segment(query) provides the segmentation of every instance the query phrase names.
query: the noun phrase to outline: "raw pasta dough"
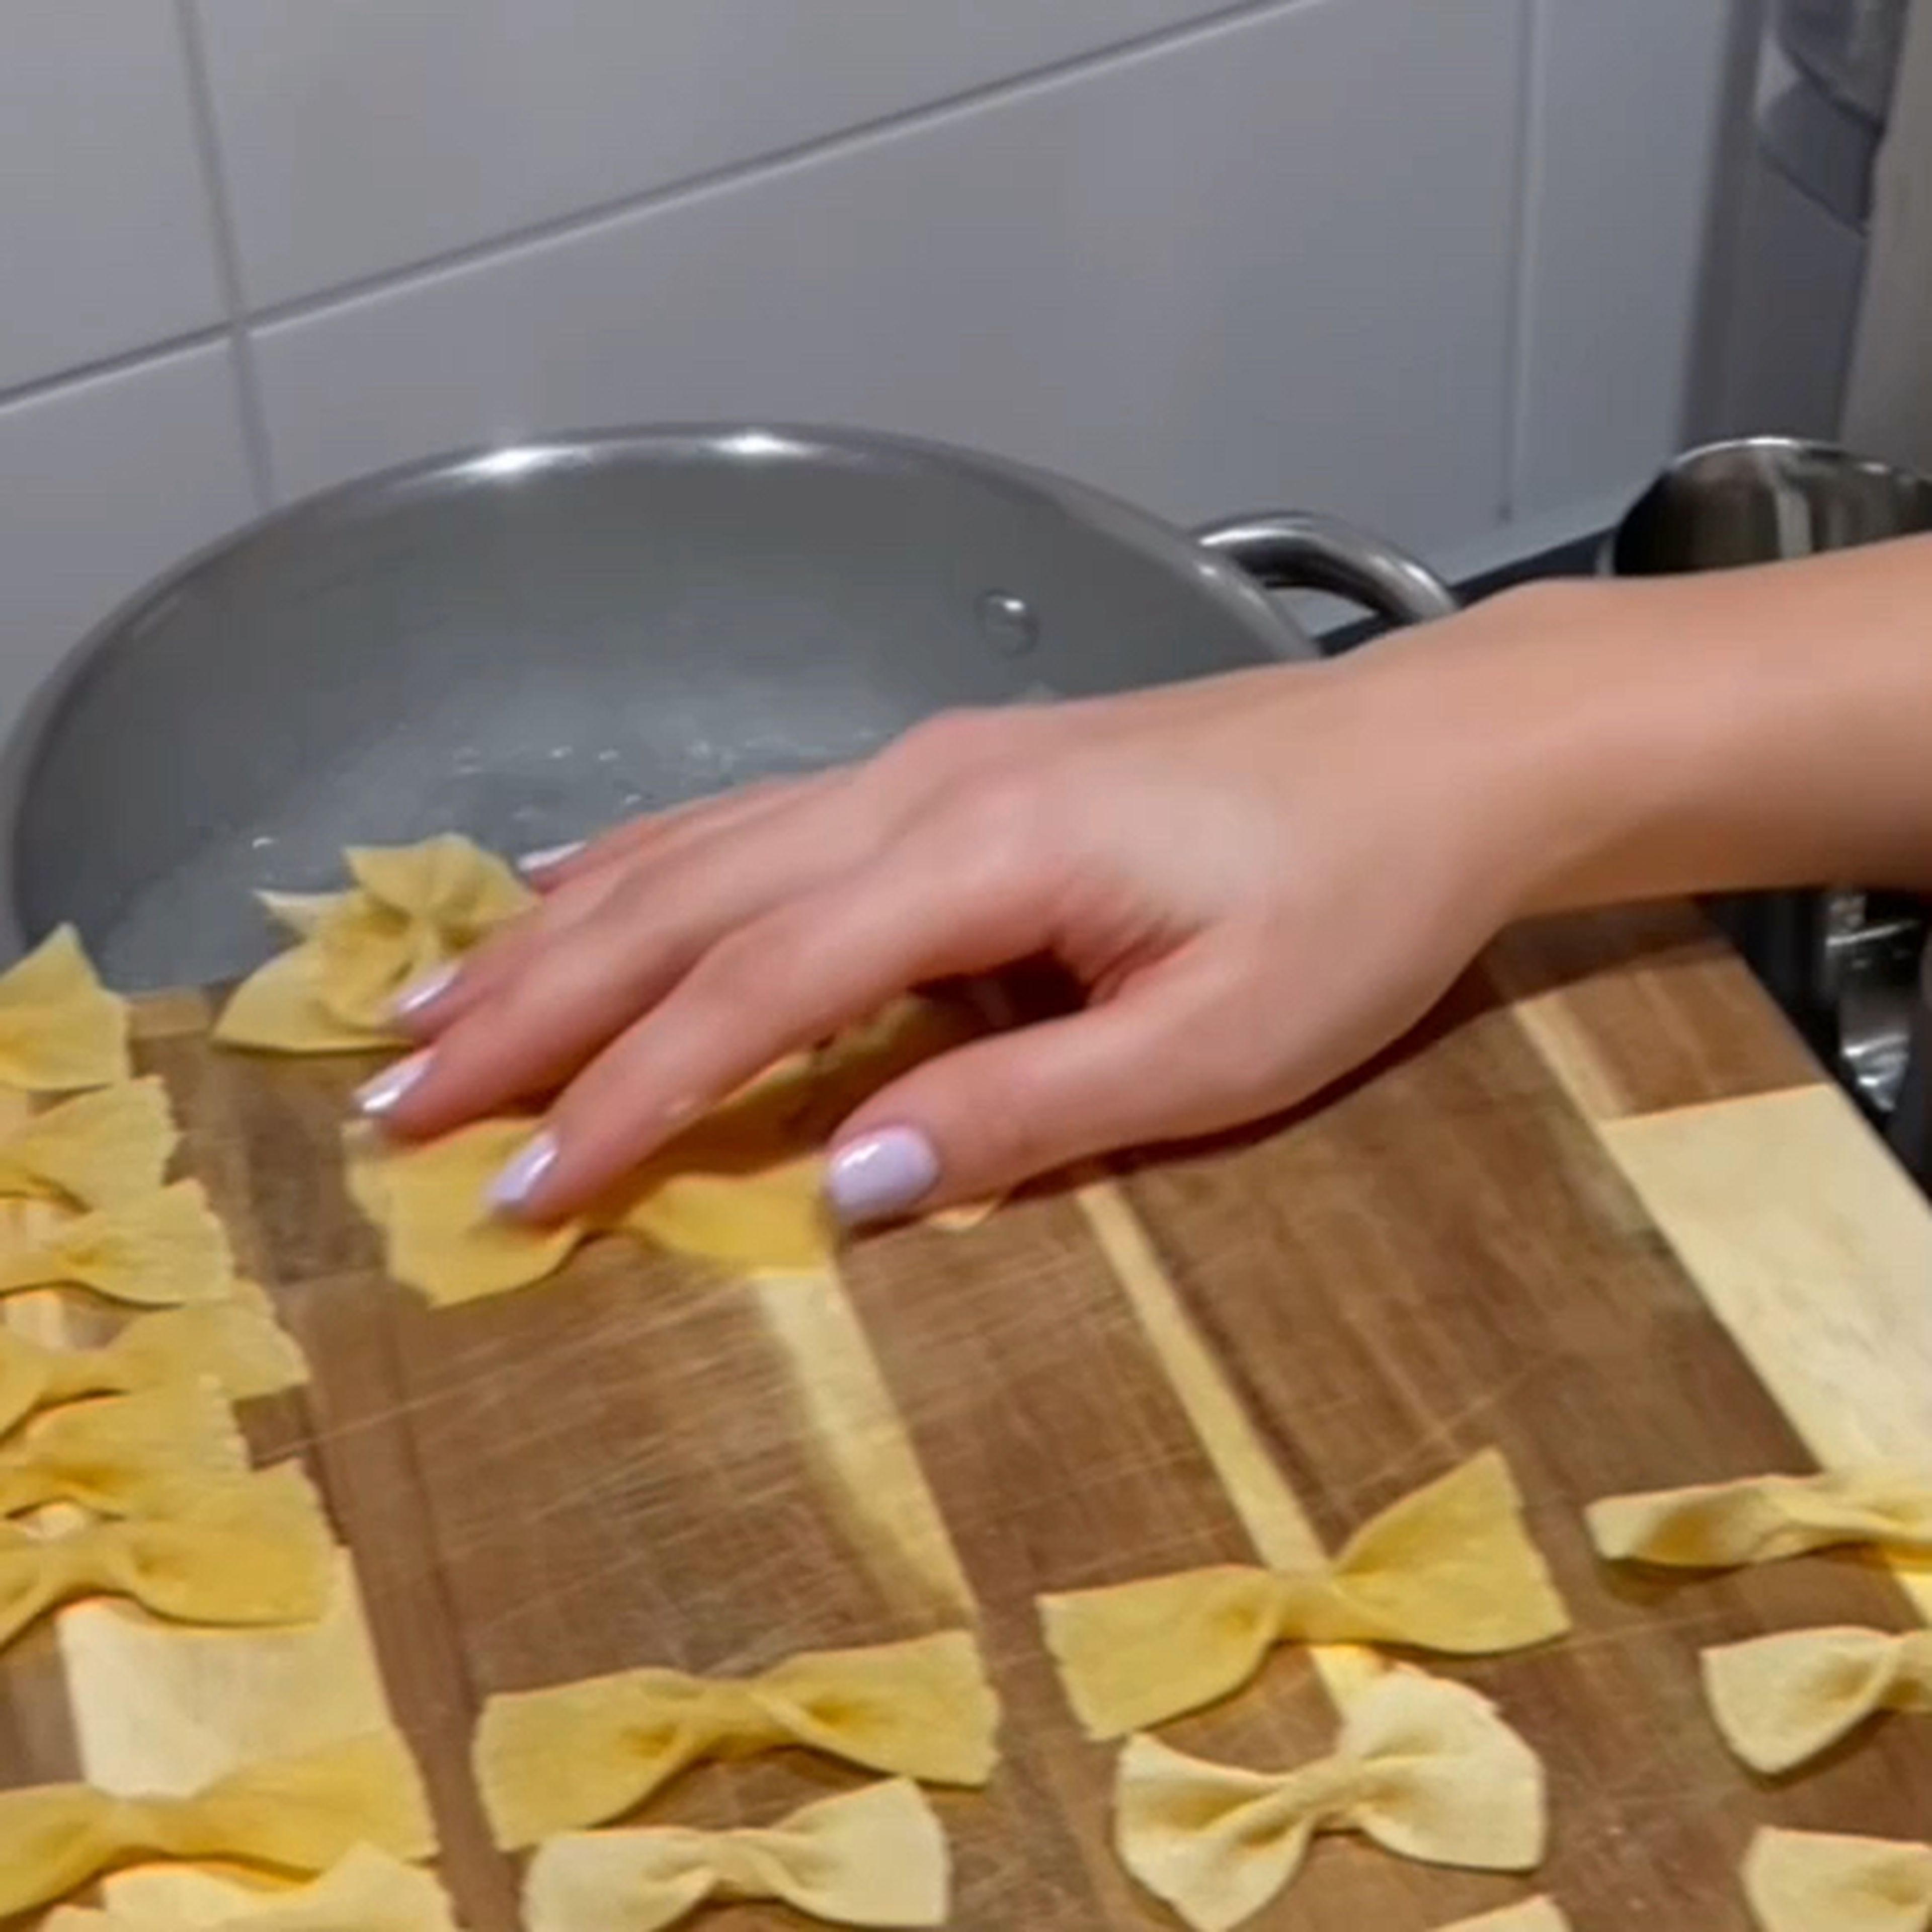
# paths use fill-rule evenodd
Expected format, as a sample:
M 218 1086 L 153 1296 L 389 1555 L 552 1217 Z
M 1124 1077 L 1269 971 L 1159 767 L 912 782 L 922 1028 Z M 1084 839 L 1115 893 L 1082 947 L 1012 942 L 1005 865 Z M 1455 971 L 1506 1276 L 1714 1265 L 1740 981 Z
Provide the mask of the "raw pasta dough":
M 1253 1915 L 1294 1880 L 1316 1833 L 1357 1832 L 1392 1853 L 1429 1863 L 1509 1871 L 1530 1870 L 1542 1859 L 1546 1829 L 1543 1769 L 1534 1751 L 1474 1690 L 1406 1668 L 1380 1677 L 1346 1709 L 1334 1754 L 1287 1773 L 1265 1773 L 1196 1760 L 1142 1734 L 1130 1738 L 1121 1752 L 1114 1793 L 1114 1843 L 1124 1866 L 1198 1932 L 1225 1932 Z
M 0 1087 L 34 1092 L 64 1091 L 104 1085 L 130 1077 L 127 1004 L 104 988 L 71 928 L 63 926 L 29 955 L 0 976 Z
M 496 1214 L 485 1198 L 489 1181 L 527 1140 L 536 1124 L 520 1118 L 479 1122 L 427 1146 L 397 1148 L 370 1128 L 352 1127 L 346 1134 L 348 1188 L 358 1208 L 385 1233 L 387 1273 L 440 1306 L 468 1301 L 531 1284 L 555 1272 L 581 1244 L 597 1234 L 622 1231 L 746 1274 L 808 1272 L 825 1265 L 832 1247 L 820 1198 L 816 1164 L 801 1159 L 761 1173 L 667 1174 L 605 1211 L 546 1228 Z
M 76 1784 L 0 1791 L 0 1919 L 64 1898 L 94 1878 L 135 1859 L 228 1860 L 280 1874 L 322 1873 L 363 1843 L 404 1859 L 428 1856 L 436 1849 L 434 1826 L 416 1768 L 400 1735 L 388 1732 L 369 1735 L 293 1759 L 252 1766 L 187 1798 L 120 1798 Z
M 106 1910 L 63 1907 L 45 1920 L 40 1932 L 458 1932 L 447 1897 L 433 1875 L 366 1844 L 356 1846 L 314 1882 L 269 1890 L 239 1886 L 192 1868 L 152 1867 L 126 1873 L 108 1881 Z
M 328 1606 L 333 1576 L 332 1539 L 317 1498 L 295 1464 L 231 1478 L 203 1489 L 192 1502 L 167 1516 L 97 1522 L 56 1536 L 38 1536 L 12 1522 L 0 1522 L 0 1648 L 58 1604 L 92 1595 L 121 1596 L 160 1616 L 187 1623 L 248 1625 L 304 1623 L 321 1617 Z
M 250 1628 L 196 1626 L 162 1620 L 124 1602 L 96 1601 L 67 1607 L 57 1618 L 54 1636 L 67 1682 L 76 1747 L 89 1781 L 109 1791 L 185 1796 L 254 1762 L 294 1756 L 395 1725 L 394 1714 L 382 1684 L 350 1552 L 339 1547 L 333 1552 L 326 1608 L 315 1622 Z
M 14 1516 L 55 1502 L 69 1503 L 98 1515 L 115 1516 L 169 1514 L 190 1507 L 206 1492 L 248 1469 L 248 1450 L 226 1403 L 206 1384 L 186 1383 L 66 1407 L 45 1416 L 0 1450 L 0 1516 Z
M 60 1224 L 36 1243 L 0 1252 L 0 1295 L 41 1288 L 80 1287 L 112 1300 L 140 1306 L 165 1306 L 221 1301 L 229 1298 L 233 1279 L 233 1259 L 225 1231 L 209 1208 L 199 1182 L 182 1181 L 133 1203 L 82 1216 Z
M 295 1340 L 276 1323 L 263 1291 L 254 1284 L 238 1280 L 231 1286 L 232 1300 L 159 1312 L 135 1318 L 108 1342 L 90 1348 L 54 1349 L 23 1335 L 0 1329 L 0 1437 L 39 1410 L 94 1396 L 124 1394 L 188 1380 L 206 1379 L 230 1402 L 245 1401 L 300 1386 L 307 1378 L 306 1365 Z
M 394 1002 L 410 983 L 468 952 L 488 934 L 535 904 L 534 896 L 505 864 L 465 838 L 449 834 L 410 847 L 350 848 L 345 859 L 353 884 L 338 895 L 262 894 L 267 910 L 296 938 L 297 944 L 260 968 L 238 988 L 216 1028 L 214 1039 L 225 1044 L 298 1053 L 366 1050 L 394 1042 Z
M 1926 1932 L 1932 1925 L 1932 1845 L 1767 1828 L 1757 1833 L 1744 1859 L 1742 1876 L 1748 1902 L 1762 1932 Z
M 523 1904 L 527 1932 L 661 1932 L 715 1896 L 778 1900 L 814 1918 L 856 1927 L 922 1928 L 944 1924 L 948 1910 L 950 1857 L 940 1824 L 917 1786 L 903 1780 L 880 1784 L 803 1807 L 775 1826 L 716 1832 L 668 1827 L 565 1835 L 547 1840 L 534 1855 L 526 1877 Z
M 1551 1899 L 1538 1897 L 1441 1928 L 1441 1932 L 1572 1932 L 1568 1917 Z
M 485 1198 L 489 1182 L 533 1130 L 525 1118 L 479 1122 L 428 1145 L 400 1148 L 370 1130 L 352 1127 L 346 1137 L 350 1191 L 362 1212 L 384 1231 L 388 1273 L 441 1306 L 522 1287 L 556 1271 L 578 1246 L 595 1234 L 620 1230 L 742 1275 L 794 1274 L 822 1269 L 833 1253 L 833 1233 L 821 1202 L 820 1148 L 825 1137 L 861 1100 L 911 1066 L 980 1033 L 978 1022 L 946 1003 L 908 998 L 826 1051 L 789 1060 L 686 1130 L 593 1214 L 554 1228 L 538 1228 L 493 1213 Z
M 0 1142 L 0 1197 L 50 1200 L 81 1210 L 128 1205 L 158 1190 L 178 1138 L 163 1083 L 152 1076 L 116 1084 L 56 1104 L 36 1114 L 21 1118 Z
M 1798 1478 L 1776 1475 L 1599 1501 L 1586 1512 L 1589 1531 L 1600 1555 L 1611 1561 L 1636 1560 L 1663 1566 L 1723 1568 L 1779 1560 L 1815 1550 L 1850 1544 L 1868 1544 L 1894 1554 L 1932 1555 L 1932 1474 L 1924 1471 L 1880 1467 Z
M 484 1709 L 473 1751 L 477 1780 L 498 1845 L 512 1850 L 616 1817 L 641 1804 L 681 1770 L 706 1756 L 742 1756 L 786 1745 L 800 1745 L 875 1769 L 941 1784 L 982 1785 L 994 1766 L 998 1706 L 973 1639 L 962 1631 L 868 1648 L 800 1654 L 751 1678 L 710 1679 L 668 1669 L 641 1669 L 549 1688 L 490 1697 Z
M 1717 1724 L 1732 1750 L 1751 1768 L 1768 1774 L 1786 1772 L 1817 1755 L 1882 1709 L 1932 1714 L 1932 1630 L 1894 1635 L 1859 1628 L 1833 1628 L 1790 1631 L 1703 1652 L 1702 1666 L 1706 1694 Z
M 1041 1598 L 1046 1634 L 1070 1701 L 1090 1736 L 1106 1738 L 1160 1723 L 1227 1695 L 1252 1676 L 1272 1646 L 1284 1641 L 1397 1643 L 1446 1652 L 1488 1653 L 1534 1645 L 1564 1633 L 1569 1618 L 1544 1562 L 1523 1529 L 1521 1499 L 1504 1458 L 1492 1450 L 1400 1501 L 1360 1529 L 1328 1570 L 1294 1574 L 1229 1565 Z

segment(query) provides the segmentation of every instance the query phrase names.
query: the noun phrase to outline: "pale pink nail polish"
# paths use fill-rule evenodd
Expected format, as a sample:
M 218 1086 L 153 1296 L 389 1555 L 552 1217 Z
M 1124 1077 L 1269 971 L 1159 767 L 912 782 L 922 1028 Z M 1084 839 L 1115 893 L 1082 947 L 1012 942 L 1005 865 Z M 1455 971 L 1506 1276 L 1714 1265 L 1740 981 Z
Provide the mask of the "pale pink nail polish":
M 523 854 L 516 862 L 518 870 L 527 877 L 538 878 L 584 850 L 585 841 L 577 841 L 564 843 Z
M 488 1196 L 491 1206 L 512 1214 L 521 1211 L 542 1180 L 555 1165 L 560 1150 L 555 1136 L 546 1130 L 538 1131 L 502 1168 L 490 1186 Z
M 828 1162 L 825 1184 L 827 1201 L 838 1219 L 849 1226 L 890 1218 L 909 1210 L 933 1189 L 940 1175 L 938 1156 L 928 1138 L 916 1128 L 891 1126 L 872 1131 L 833 1150 Z
M 393 1011 L 398 1018 L 406 1018 L 416 1016 L 442 997 L 455 983 L 460 968 L 453 962 L 430 970 L 406 986 L 393 1002 Z
M 389 1113 L 417 1084 L 428 1071 L 432 1056 L 426 1052 L 415 1054 L 384 1070 L 357 1090 L 354 1100 L 358 1112 L 365 1117 L 378 1119 Z

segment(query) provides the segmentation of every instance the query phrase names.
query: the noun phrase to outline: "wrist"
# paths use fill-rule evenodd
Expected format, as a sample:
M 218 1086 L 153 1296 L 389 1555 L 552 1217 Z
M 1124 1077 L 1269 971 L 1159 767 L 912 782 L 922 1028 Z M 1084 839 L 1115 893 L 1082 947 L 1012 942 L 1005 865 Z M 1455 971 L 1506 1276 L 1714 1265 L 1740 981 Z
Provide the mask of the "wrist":
M 1651 713 L 1661 702 L 1659 675 L 1622 586 L 1581 579 L 1534 584 L 1498 595 L 1452 619 L 1394 635 L 1353 661 L 1370 694 L 1370 710 L 1390 724 L 1402 758 L 1413 755 L 1426 771 L 1441 808 L 1465 827 L 1479 886 L 1501 920 L 1641 895 L 1636 876 L 1683 806 L 1677 758 L 1657 738 Z
M 1773 567 L 1633 581 L 1583 580 L 1534 586 L 1495 598 L 1445 625 L 1407 635 L 1400 655 L 1419 668 L 1439 638 L 1432 697 L 1442 731 L 1460 734 L 1476 746 L 1472 778 L 1486 800 L 1498 862 L 1508 868 L 1517 911 L 1551 910 L 1686 892 L 1849 882 L 1910 886 L 1932 883 L 1932 661 L 1922 614 L 1932 608 L 1932 542 L 1918 539 Z
M 1520 820 L 1524 850 L 1522 914 L 1570 910 L 1694 890 L 1708 884 L 1699 831 L 1724 787 L 1733 748 L 1726 743 L 1728 676 L 1711 662 L 1693 663 L 1699 647 L 1670 612 L 1670 586 L 1583 580 L 1534 585 L 1502 596 L 1481 613 L 1495 632 L 1488 651 L 1494 706 L 1509 720 L 1514 740 L 1504 777 L 1508 807 Z

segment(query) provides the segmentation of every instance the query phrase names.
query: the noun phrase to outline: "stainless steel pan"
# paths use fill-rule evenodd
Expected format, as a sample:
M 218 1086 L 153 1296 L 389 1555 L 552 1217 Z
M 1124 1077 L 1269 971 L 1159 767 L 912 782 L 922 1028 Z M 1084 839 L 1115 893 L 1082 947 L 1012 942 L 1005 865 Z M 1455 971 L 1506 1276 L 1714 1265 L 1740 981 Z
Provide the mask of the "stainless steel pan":
M 1385 546 L 1318 518 L 1251 517 L 1189 536 L 1091 489 L 1011 464 L 940 446 L 840 430 L 701 427 L 577 437 L 440 460 L 353 484 L 276 514 L 170 575 L 101 627 L 12 748 L 14 903 L 26 937 L 72 920 L 121 984 L 200 981 L 245 968 L 268 944 L 245 890 L 256 884 L 310 886 L 335 875 L 341 845 L 460 829 L 509 850 L 569 839 L 625 814 L 748 780 L 860 757 L 932 711 L 1100 693 L 1310 652 L 1309 643 L 1265 590 L 1305 585 L 1342 592 L 1402 620 L 1442 614 L 1454 602 L 1425 569 Z

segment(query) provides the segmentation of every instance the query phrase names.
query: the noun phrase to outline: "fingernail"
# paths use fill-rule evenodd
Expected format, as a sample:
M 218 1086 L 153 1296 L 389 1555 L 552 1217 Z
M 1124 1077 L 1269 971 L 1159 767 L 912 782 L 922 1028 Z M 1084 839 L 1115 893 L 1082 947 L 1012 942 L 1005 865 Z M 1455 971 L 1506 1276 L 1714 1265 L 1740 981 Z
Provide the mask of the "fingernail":
M 561 844 L 524 854 L 516 861 L 518 871 L 526 875 L 539 874 L 558 866 L 584 850 L 586 842 L 581 840 Z
M 394 1000 L 392 1010 L 398 1017 L 407 1018 L 416 1015 L 440 998 L 455 982 L 460 969 L 453 962 L 434 969 L 409 983 Z
M 835 1215 L 849 1226 L 891 1217 L 910 1208 L 931 1190 L 939 1178 L 940 1165 L 935 1149 L 924 1134 L 910 1127 L 892 1126 L 875 1130 L 834 1150 L 828 1163 L 824 1190 Z
M 487 1194 L 492 1206 L 512 1213 L 520 1210 L 557 1160 L 559 1149 L 554 1135 L 548 1130 L 540 1130 L 506 1164 L 490 1184 Z
M 427 1052 L 416 1053 L 389 1066 L 359 1088 L 354 1096 L 356 1108 L 363 1116 L 379 1118 L 388 1114 L 428 1072 L 431 1055 Z

